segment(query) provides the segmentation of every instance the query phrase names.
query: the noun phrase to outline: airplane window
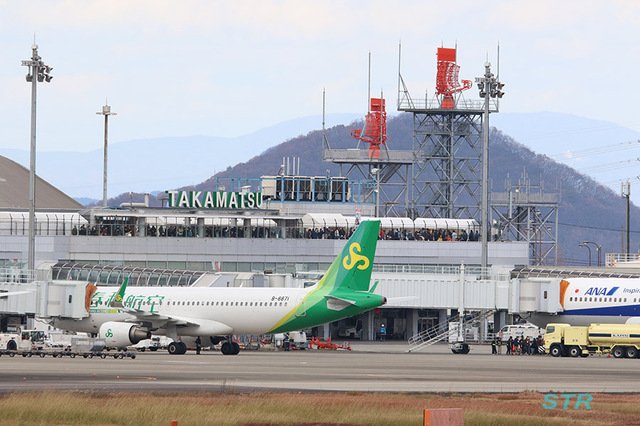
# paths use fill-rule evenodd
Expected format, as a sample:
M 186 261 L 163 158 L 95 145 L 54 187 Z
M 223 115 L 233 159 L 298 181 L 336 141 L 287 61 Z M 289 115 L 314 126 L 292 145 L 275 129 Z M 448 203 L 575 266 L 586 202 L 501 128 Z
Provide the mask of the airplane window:
M 253 302 L 251 302 L 250 301 L 249 306 L 253 306 Z
M 239 302 L 235 302 L 235 306 L 238 306 L 239 304 Z
M 184 300 L 182 303 L 182 305 L 183 307 L 186 303 Z
M 570 296 L 569 301 L 572 301 L 572 297 L 571 298 Z
M 197 303 L 196 301 L 196 305 L 199 306 L 200 304 L 199 300 Z
M 260 306 L 263 306 L 263 302 L 260 302 Z

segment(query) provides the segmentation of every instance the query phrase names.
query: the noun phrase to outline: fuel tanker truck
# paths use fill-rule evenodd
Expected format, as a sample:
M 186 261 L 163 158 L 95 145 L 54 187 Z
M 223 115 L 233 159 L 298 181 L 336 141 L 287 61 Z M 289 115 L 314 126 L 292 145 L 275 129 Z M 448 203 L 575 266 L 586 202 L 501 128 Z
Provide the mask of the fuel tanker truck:
M 592 324 L 588 326 L 572 326 L 568 324 L 560 324 L 556 323 L 547 325 L 545 336 L 545 350 L 553 356 L 587 357 L 591 354 L 612 354 L 616 358 L 637 358 L 640 352 L 640 324 Z

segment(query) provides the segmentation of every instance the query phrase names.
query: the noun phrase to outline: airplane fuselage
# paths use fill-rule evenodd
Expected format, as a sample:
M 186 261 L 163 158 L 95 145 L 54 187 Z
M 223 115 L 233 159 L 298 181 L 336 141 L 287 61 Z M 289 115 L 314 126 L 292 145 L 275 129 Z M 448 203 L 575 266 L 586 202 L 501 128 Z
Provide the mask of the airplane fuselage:
M 528 320 L 537 325 L 542 327 L 551 322 L 567 323 L 573 325 L 588 325 L 596 323 L 625 323 L 629 322 L 640 323 L 640 279 L 632 278 L 567 278 L 561 282 L 560 302 L 564 310 L 558 314 L 538 313 L 532 313 Z
M 195 327 L 191 330 L 181 330 L 181 335 L 261 334 L 269 332 L 279 320 L 296 308 L 310 290 L 298 288 L 214 288 L 192 287 L 128 287 L 126 297 L 123 303 L 125 307 L 164 316 L 191 318 L 198 318 L 209 324 L 209 328 L 203 326 Z M 109 306 L 119 287 L 99 287 L 92 299 L 89 316 L 80 321 L 72 320 L 55 320 L 53 325 L 70 331 L 97 333 L 101 325 L 108 321 L 117 321 L 136 320 L 131 314 Z

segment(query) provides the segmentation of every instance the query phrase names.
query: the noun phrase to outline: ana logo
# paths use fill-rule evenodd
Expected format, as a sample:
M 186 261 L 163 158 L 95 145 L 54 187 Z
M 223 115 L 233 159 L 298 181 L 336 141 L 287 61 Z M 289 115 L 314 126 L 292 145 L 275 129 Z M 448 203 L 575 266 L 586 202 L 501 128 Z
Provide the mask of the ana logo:
M 113 334 L 111 330 L 112 329 L 108 329 L 106 333 L 105 332 L 105 337 L 113 337 Z
M 597 287 L 590 287 L 589 289 L 585 291 L 584 295 L 603 296 L 610 296 L 614 294 L 619 288 L 620 287 L 612 287 L 608 292 L 606 287 L 601 288 Z
M 361 246 L 356 242 L 355 242 L 350 245 L 349 250 L 349 254 L 343 258 L 343 264 L 344 268 L 349 270 L 357 265 L 358 269 L 363 270 L 368 269 L 370 262 L 367 257 L 360 254 L 361 250 Z

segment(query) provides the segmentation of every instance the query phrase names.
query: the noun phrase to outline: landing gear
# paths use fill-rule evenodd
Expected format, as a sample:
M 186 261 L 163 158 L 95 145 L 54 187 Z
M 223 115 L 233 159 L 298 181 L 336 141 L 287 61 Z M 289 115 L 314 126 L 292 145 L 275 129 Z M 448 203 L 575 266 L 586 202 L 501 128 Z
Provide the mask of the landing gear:
M 182 342 L 178 342 L 174 341 L 169 344 L 168 349 L 169 354 L 174 355 L 181 354 L 185 354 L 187 350 L 187 348 L 186 344 Z
M 221 347 L 221 351 L 223 355 L 236 355 L 239 353 L 240 349 L 238 344 L 239 343 L 228 340 L 224 341 Z

